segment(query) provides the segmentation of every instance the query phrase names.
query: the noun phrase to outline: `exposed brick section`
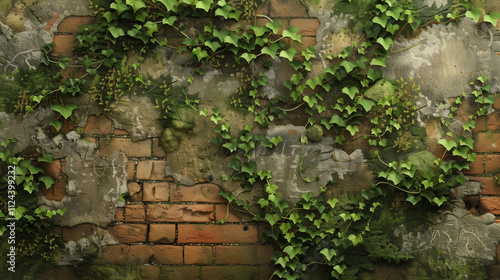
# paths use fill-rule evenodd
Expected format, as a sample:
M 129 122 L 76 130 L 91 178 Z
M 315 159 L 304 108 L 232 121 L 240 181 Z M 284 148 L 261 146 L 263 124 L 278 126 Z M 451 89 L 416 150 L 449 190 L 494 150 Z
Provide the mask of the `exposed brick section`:
M 104 139 L 100 139 L 100 157 L 106 157 L 110 155 L 115 151 L 121 151 L 125 153 L 129 157 L 150 157 L 151 153 L 151 140 L 149 139 L 141 141 L 134 142 L 130 139 L 118 138 L 111 138 L 111 140 Z
M 496 172 L 500 170 L 500 155 L 486 155 L 485 158 L 485 173 L 491 173 Z M 500 147 L 499 150 L 500 152 Z
M 183 247 L 181 246 L 167 245 L 157 245 L 153 246 L 154 253 L 154 257 L 152 261 L 155 264 L 169 264 L 167 265 L 176 264 L 182 264 L 183 262 Z
M 166 152 L 165 151 L 161 145 L 160 142 L 159 138 L 153 138 L 153 156 L 155 157 L 162 158 L 166 158 L 167 156 Z
M 125 136 L 129 135 L 129 134 L 127 130 L 119 129 L 115 128 L 114 130 L 113 128 L 113 134 L 119 136 Z
M 84 129 L 84 133 L 89 134 L 109 134 L 111 133 L 112 125 L 112 121 L 104 114 L 100 114 L 99 116 L 93 115 L 88 116 L 87 122 L 85 127 Z
M 274 19 L 280 21 L 282 25 L 279 29 L 274 36 L 278 35 L 282 35 L 282 32 L 290 27 L 286 18 L 282 18 L 278 19 L 276 18 Z M 263 26 L 270 22 L 268 19 L 262 18 L 258 18 L 256 21 L 256 26 L 262 27 Z M 274 37 L 273 39 L 275 40 L 279 38 L 280 37 Z
M 132 182 L 128 183 L 128 188 L 130 197 L 130 201 L 142 201 L 143 199 L 143 193 L 141 185 L 135 182 Z
M 134 264 L 138 265 L 143 264 L 150 263 L 152 262 L 154 253 L 153 246 L 149 245 L 132 245 L 129 247 L 129 251 L 127 255 L 127 259 L 129 264 Z
M 216 219 L 217 221 L 226 218 L 226 222 L 241 222 L 242 220 L 237 216 L 233 213 L 232 214 L 231 209 L 230 207 L 229 214 L 227 213 L 228 209 L 228 205 L 226 204 L 218 204 L 220 205 L 216 205 Z M 227 215 L 227 219 L 226 217 Z
M 130 161 L 130 159 L 127 163 L 126 167 L 127 177 L 128 180 L 133 180 L 135 175 L 135 165 L 134 161 Z
M 192 280 L 190 279 L 196 280 L 201 279 L 200 276 L 200 267 L 196 266 L 168 266 L 162 265 L 164 266 L 160 266 L 160 275 L 162 275 L 163 279 L 169 279 L 178 280 L 187 279 Z
M 475 137 L 474 151 L 477 152 L 482 152 L 486 153 L 493 152 L 498 152 L 500 149 L 500 133 L 484 132 L 480 133 L 477 133 Z
M 269 264 L 273 263 L 271 256 L 274 250 L 273 246 L 265 245 L 248 245 L 244 246 L 215 246 L 215 263 L 218 264 Z
M 121 244 L 119 245 L 113 245 L 103 246 L 101 249 L 101 254 L 92 262 L 95 264 L 123 264 L 127 263 L 128 245 L 125 245 Z
M 494 106 L 495 109 L 500 109 L 500 93 L 497 93 L 496 96 Z
M 65 160 L 54 160 L 50 163 L 42 163 L 41 166 L 44 170 L 46 175 L 50 176 L 55 180 L 54 184 L 49 188 L 47 188 L 43 182 L 41 186 L 40 190 L 47 200 L 61 201 L 66 195 L 67 176 L 65 173 Z
M 487 131 L 486 118 L 485 116 L 480 116 L 476 121 L 476 125 L 474 129 L 473 130 L 475 133 L 480 132 L 482 132 Z
M 487 116 L 487 126 L 488 130 L 500 130 L 500 112 L 495 112 Z M 500 152 L 500 149 L 499 150 Z
M 128 222 L 145 222 L 145 212 L 144 205 L 142 204 L 136 204 L 134 205 L 129 205 L 125 207 L 125 221 Z
M 115 217 L 117 222 L 123 222 L 125 219 L 125 209 L 123 208 L 117 208 L 116 210 Z
M 91 236 L 93 236 L 94 232 L 91 224 L 82 224 L 72 227 L 63 227 L 62 230 L 62 237 L 65 243 L 71 240 L 72 240 L 76 242 L 82 238 L 88 238 Z
M 209 246 L 191 246 L 188 245 L 184 246 L 184 264 L 197 265 L 207 265 L 212 264 L 213 258 L 213 247 Z
M 57 27 L 57 31 L 63 33 L 77 33 L 80 26 L 90 24 L 94 22 L 95 21 L 95 17 L 91 16 L 70 16 L 65 18 L 61 21 Z
M 480 194 L 483 195 L 493 195 L 500 196 L 500 185 L 497 184 L 495 179 L 493 178 L 495 177 L 469 177 L 470 180 L 474 181 L 478 181 L 482 183 L 483 188 Z
M 163 180 L 167 179 L 165 176 L 165 171 L 166 163 L 165 161 L 153 160 L 149 160 L 145 161 L 140 161 L 137 166 L 137 179 L 152 180 Z
M 464 174 L 473 175 L 483 174 L 484 172 L 484 164 L 485 156 L 483 155 L 476 155 L 476 161 L 474 162 L 470 162 L 469 165 L 469 169 L 465 169 L 463 170 Z
M 493 280 L 500 279 L 500 264 L 498 265 L 492 265 L 486 268 L 487 274 L 491 277 L 488 279 Z
M 169 200 L 170 192 L 170 183 L 168 182 L 154 183 L 147 183 L 145 182 L 143 186 L 143 201 L 158 202 L 163 201 L 167 201 Z
M 307 12 L 305 7 L 300 0 L 271 0 L 270 3 L 270 13 L 269 13 L 271 17 L 307 17 Z
M 240 225 L 226 224 L 222 225 L 212 224 L 178 224 L 178 242 L 183 243 L 258 243 L 258 230 L 256 225 Z
M 268 267 L 242 266 L 201 266 L 201 275 L 204 277 L 201 279 L 227 279 L 250 280 L 270 280 L 273 270 Z
M 148 221 L 153 222 L 212 222 L 214 219 L 214 205 L 174 205 L 154 204 L 152 205 L 148 205 L 147 212 Z
M 489 213 L 491 213 L 495 215 L 500 215 L 500 197 L 481 197 L 480 202 L 480 208 L 479 210 L 480 214 Z
M 52 41 L 56 44 L 52 50 L 51 54 L 55 56 L 68 56 L 72 55 L 72 51 L 78 46 L 79 42 L 74 35 L 54 35 L 54 40 Z
M 223 197 L 219 195 L 220 187 L 214 184 L 200 184 L 193 186 L 183 186 L 181 185 L 174 189 L 173 188 L 170 200 L 173 202 L 201 202 L 224 203 L 228 203 Z
M 122 225 L 117 225 L 109 227 L 108 231 L 118 242 L 123 243 L 137 243 L 146 241 L 147 229 L 148 225 L 144 224 L 120 224 Z
M 316 36 L 316 32 L 320 25 L 320 23 L 318 19 L 291 19 L 290 22 L 290 26 L 295 26 L 299 28 L 299 30 L 298 34 L 302 35 L 303 36 Z
M 175 224 L 150 224 L 149 227 L 149 242 L 169 244 L 174 243 L 176 234 L 176 228 Z

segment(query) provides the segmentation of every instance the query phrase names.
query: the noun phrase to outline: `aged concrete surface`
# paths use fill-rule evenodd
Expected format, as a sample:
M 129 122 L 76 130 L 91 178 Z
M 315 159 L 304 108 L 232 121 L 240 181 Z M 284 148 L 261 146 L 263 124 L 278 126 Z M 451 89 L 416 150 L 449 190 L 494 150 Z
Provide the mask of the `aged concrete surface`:
M 495 92 L 500 88 L 497 77 L 500 73 L 500 32 L 489 23 L 477 24 L 471 19 L 464 18 L 453 24 L 441 25 L 432 25 L 425 30 L 416 38 L 409 40 L 399 37 L 394 44 L 393 53 L 386 61 L 387 67 L 382 69 L 384 76 L 393 79 L 412 77 L 416 78 L 421 77 L 422 93 L 432 101 L 440 101 L 459 95 L 463 92 L 469 93 L 471 91 L 468 82 L 480 75 L 488 75 L 492 84 L 491 92 Z
M 417 230 L 406 232 L 405 225 L 402 225 L 400 229 L 395 229 L 394 235 L 402 237 L 403 243 L 400 251 L 407 253 L 413 253 L 419 251 L 424 251 L 436 246 L 448 253 L 455 256 L 474 260 L 479 262 L 486 266 L 494 264 L 496 260 L 497 256 L 496 248 L 500 239 L 500 224 L 495 223 L 495 217 L 491 212 L 478 217 L 471 215 L 463 206 L 463 202 L 459 201 L 452 201 L 450 210 L 435 213 L 431 219 L 429 226 L 423 225 Z
M 93 15 L 92 11 L 89 7 L 91 1 L 87 0 L 82 1 L 76 0 L 63 0 L 41 1 L 37 0 L 27 1 L 13 0 L 15 1 L 6 1 L 0 8 L 0 73 L 10 73 L 21 68 L 33 70 L 39 65 L 43 54 L 41 47 L 53 41 L 53 32 L 57 32 L 57 26 L 64 17 L 72 15 Z
M 284 199 L 290 202 L 295 202 L 299 200 L 302 195 L 312 191 L 317 196 L 320 192 L 320 188 L 326 185 L 331 181 L 336 179 L 343 180 L 345 176 L 360 172 L 365 169 L 364 158 L 361 150 L 357 150 L 350 154 L 338 148 L 334 148 L 334 142 L 332 138 L 322 138 L 319 142 L 303 144 L 300 141 L 304 128 L 299 126 L 288 125 L 284 126 L 278 126 L 272 130 L 267 131 L 268 138 L 280 136 L 284 140 L 276 148 L 270 149 L 260 146 L 256 148 L 252 156 L 257 164 L 257 170 L 272 170 L 272 182 L 280 187 Z M 307 169 L 301 173 L 300 169 L 301 165 L 305 165 Z M 367 188 L 371 182 L 367 177 L 366 186 Z M 311 178 L 312 182 L 306 182 L 307 177 Z M 301 155 L 305 155 L 302 161 Z

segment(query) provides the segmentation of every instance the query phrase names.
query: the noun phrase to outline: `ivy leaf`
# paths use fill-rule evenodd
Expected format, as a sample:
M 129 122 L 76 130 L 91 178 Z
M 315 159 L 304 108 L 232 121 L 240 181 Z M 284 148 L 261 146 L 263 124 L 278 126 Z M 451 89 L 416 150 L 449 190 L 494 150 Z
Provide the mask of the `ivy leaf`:
M 269 28 L 272 32 L 276 34 L 282 26 L 282 23 L 279 21 L 272 21 L 274 22 L 270 22 L 266 23 L 265 27 Z
M 14 216 L 16 220 L 17 220 L 21 219 L 22 215 L 28 210 L 26 208 L 22 206 L 18 206 L 14 211 Z
M 398 6 L 395 8 L 391 9 L 386 12 L 386 15 L 393 17 L 395 20 L 399 20 L 400 18 L 401 13 L 403 12 L 403 8 L 399 6 Z M 404 14 L 403 15 L 404 17 Z
M 59 113 L 66 119 L 68 119 L 71 115 L 73 111 L 73 110 L 78 109 L 78 107 L 77 105 L 72 103 L 69 103 L 63 106 L 57 104 L 51 106 L 51 109 Z
M 364 110 L 367 112 L 369 112 L 374 105 L 375 107 L 375 102 L 369 99 L 361 98 L 361 97 L 357 99 L 357 103 L 363 106 Z
M 465 159 L 467 159 L 467 155 L 470 150 L 471 149 L 465 146 L 460 146 L 462 147 L 453 150 L 452 154 L 455 156 L 459 156 Z
M 249 29 L 253 31 L 256 37 L 262 37 L 265 33 L 270 31 L 271 30 L 266 27 L 260 27 L 254 26 L 250 26 Z
M 149 30 L 146 33 L 151 37 L 153 37 L 153 33 L 157 32 L 158 31 L 158 27 L 156 23 L 149 21 L 144 24 L 144 26 Z
M 355 247 L 358 243 L 362 243 L 363 241 L 362 235 L 361 234 L 357 235 L 351 234 L 348 236 L 348 238 L 353 244 Z
M 113 49 L 104 49 L 106 50 L 102 50 L 101 53 L 107 57 L 109 57 L 115 53 Z
M 118 15 L 119 15 L 123 12 L 127 10 L 128 10 L 128 6 L 124 3 L 121 2 L 123 1 L 117 1 L 119 2 L 114 2 L 110 4 L 110 8 L 114 9 L 116 10 Z
M 270 142 L 274 144 L 276 146 L 280 143 L 284 141 L 282 140 L 281 136 L 276 136 L 278 137 L 272 137 L 270 140 Z
M 457 148 L 457 143 L 453 140 L 448 141 L 444 139 L 440 139 L 439 141 L 438 139 L 438 143 L 445 147 L 447 151 L 449 151 L 454 148 Z
M 230 13 L 232 9 L 232 6 L 230 5 L 224 5 L 223 7 L 219 7 L 215 12 L 216 17 L 217 16 L 220 16 L 224 18 L 224 19 L 228 19 Z
M 415 205 L 422 199 L 421 196 L 409 195 L 408 196 L 405 200 L 409 202 L 413 204 L 411 205 Z
M 199 0 L 196 4 L 196 8 L 205 10 L 207 12 L 209 11 L 212 4 L 213 4 L 213 0 Z
M 162 23 L 165 24 L 170 25 L 168 26 L 173 26 L 176 21 L 177 21 L 177 17 L 175 16 L 171 16 L 167 18 L 163 18 Z
M 40 181 L 44 183 L 46 188 L 49 189 L 54 183 L 54 181 L 52 177 L 48 176 L 41 176 L 39 179 Z
M 279 48 L 278 44 L 274 43 L 275 44 L 270 44 L 270 45 L 263 48 L 262 48 L 261 52 L 265 54 L 267 54 L 273 58 L 275 57 L 277 52 Z
M 282 34 L 283 37 L 288 37 L 294 40 L 295 41 L 301 42 L 301 35 L 297 35 L 297 32 L 300 30 L 295 26 L 291 26 L 288 30 L 284 30 Z
M 334 115 L 334 117 L 333 115 L 329 122 L 331 124 L 336 124 L 340 127 L 345 127 L 347 124 L 347 122 L 338 115 Z
M 50 121 L 50 125 L 51 125 L 57 130 L 55 131 L 59 131 L 61 128 L 63 124 L 63 122 L 58 120 L 52 120 Z
M 360 92 L 358 88 L 353 86 L 353 87 L 347 88 L 348 87 L 344 87 L 342 90 L 342 92 L 346 94 L 352 99 L 354 99 L 355 95 Z
M 111 34 L 114 38 L 117 38 L 121 36 L 124 36 L 125 34 L 123 29 L 118 27 L 113 26 L 109 26 L 108 28 L 108 32 L 109 30 Z
M 389 50 L 390 46 L 394 43 L 393 42 L 392 38 L 389 37 L 385 38 L 380 37 L 378 38 L 377 38 L 376 42 L 383 46 L 385 50 Z
M 141 11 L 140 13 L 135 16 L 135 20 L 137 21 L 144 22 L 145 20 L 148 15 L 149 14 L 145 11 Z
M 301 248 L 300 247 L 296 247 L 289 245 L 283 249 L 283 252 L 287 254 L 288 254 L 289 258 L 292 259 L 299 253 L 301 252 Z M 284 232 L 283 229 L 282 232 Z
M 134 14 L 138 10 L 142 8 L 146 8 L 146 7 L 145 3 L 141 0 L 126 0 L 126 4 L 132 6 L 134 10 Z
M 499 18 L 500 18 L 500 13 L 496 11 L 493 12 L 488 15 L 487 13 L 484 17 L 484 21 L 486 22 L 490 22 L 492 25 L 496 26 Z
M 39 162 L 44 162 L 51 163 L 53 162 L 53 158 L 52 154 L 45 154 L 41 157 L 38 157 L 37 160 Z
M 256 166 L 256 162 L 252 161 L 248 161 L 250 162 L 243 164 L 242 168 L 241 166 L 241 171 L 250 175 L 252 175 L 254 171 Z
M 207 46 L 214 52 L 222 46 L 218 41 L 206 41 L 205 40 L 204 45 Z M 243 55 L 242 56 L 243 58 Z
M 355 126 L 349 125 L 346 127 L 346 131 L 347 129 L 350 133 L 352 137 L 353 136 L 357 133 L 355 132 L 359 132 L 359 130 L 358 126 Z
M 442 196 L 441 197 L 437 198 L 439 197 L 435 197 L 432 199 L 432 203 L 433 201 L 437 206 L 441 206 L 443 203 L 447 201 L 446 197 Z
M 392 172 L 388 174 L 387 179 L 387 180 L 391 181 L 396 185 L 398 185 L 405 177 L 403 175 L 393 172 Z
M 271 226 L 275 225 L 277 222 L 281 220 L 281 219 L 280 215 L 276 214 L 269 214 L 269 213 L 265 215 L 265 219 L 268 221 Z
M 386 30 L 390 32 L 390 33 L 394 35 L 395 31 L 396 31 L 401 27 L 397 24 L 388 24 Z
M 313 96 L 306 96 L 302 99 L 309 105 L 309 107 L 313 108 L 311 107 L 315 106 L 313 105 L 318 103 L 317 99 Z
M 247 62 L 248 63 L 256 57 L 256 55 L 251 53 L 243 53 L 240 57 L 246 60 Z
M 482 13 L 482 11 L 477 7 L 474 8 L 474 9 L 465 13 L 465 16 L 471 18 L 477 23 L 479 20 L 479 18 Z
M 357 68 L 357 64 L 355 62 L 351 62 L 346 60 L 342 60 L 342 63 L 341 61 L 340 66 L 343 66 L 345 69 L 347 73 L 350 73 L 356 66 Z
M 281 51 L 279 55 L 281 57 L 287 58 L 290 61 L 292 61 L 294 56 L 296 53 L 297 52 L 295 48 L 289 47 L 286 51 L 284 50 Z
M 386 57 L 380 56 L 379 57 L 373 58 L 370 63 L 370 65 L 374 65 L 379 66 L 386 67 L 386 62 L 385 64 Z
M 329 262 L 332 258 L 332 257 L 337 255 L 337 251 L 334 249 L 323 248 L 320 252 L 322 254 L 326 257 Z
M 167 9 L 167 11 L 176 11 L 177 9 L 178 1 L 176 0 L 156 0 L 162 3 Z
M 332 207 L 330 208 L 334 208 L 336 204 L 339 200 L 336 198 L 331 198 L 333 199 L 329 199 L 327 202 L 327 204 L 328 204 Z
M 372 19 L 372 22 L 376 23 L 380 25 L 384 28 L 386 27 L 387 22 L 389 18 L 390 17 L 384 14 L 383 13 L 380 17 L 378 16 L 377 16 Z

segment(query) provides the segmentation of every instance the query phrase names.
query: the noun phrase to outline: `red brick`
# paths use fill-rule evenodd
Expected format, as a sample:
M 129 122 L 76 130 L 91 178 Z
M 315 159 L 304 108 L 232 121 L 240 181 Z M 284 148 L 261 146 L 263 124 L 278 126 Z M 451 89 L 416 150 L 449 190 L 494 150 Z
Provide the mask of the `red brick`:
M 488 130 L 500 130 L 500 112 L 497 111 L 487 116 L 487 126 Z
M 191 246 L 188 245 L 184 246 L 184 264 L 199 265 L 207 265 L 212 264 L 213 258 L 213 247 L 209 246 Z
M 181 246 L 169 245 L 155 245 L 153 246 L 154 254 L 154 259 L 153 257 L 152 263 L 157 264 L 165 264 L 169 265 L 174 264 L 183 264 L 183 247 Z
M 149 160 L 145 161 L 140 161 L 137 166 L 137 179 L 152 180 L 163 180 L 168 179 L 165 175 L 165 169 L 166 163 L 165 161 L 155 160 Z
M 79 42 L 75 36 L 73 35 L 54 35 L 54 40 L 52 41 L 56 44 L 52 50 L 51 54 L 55 56 L 65 56 L 72 55 L 73 50 L 78 46 Z
M 290 26 L 295 26 L 299 28 L 299 30 L 298 34 L 302 35 L 303 36 L 316 36 L 316 32 L 320 25 L 320 24 L 318 19 L 291 19 L 290 22 Z
M 125 208 L 125 221 L 128 222 L 145 222 L 145 212 L 144 205 L 142 204 L 136 204 L 134 205 L 127 205 Z
M 152 183 L 147 183 L 145 182 L 143 186 L 143 201 L 147 201 L 156 202 L 165 201 L 163 202 L 169 201 L 170 191 L 170 183 L 168 182 Z
M 482 183 L 483 188 L 480 194 L 483 195 L 500 195 L 500 187 L 496 182 L 495 178 L 493 177 L 469 177 L 470 180 L 474 181 L 478 181 Z
M 236 245 L 232 246 L 215 246 L 215 263 L 218 264 L 269 264 L 273 263 L 271 256 L 274 251 L 273 246 L 265 245 L 244 245 L 242 246 Z
M 115 151 L 121 151 L 125 153 L 129 157 L 150 157 L 151 153 L 151 140 L 149 139 L 141 141 L 134 142 L 130 139 L 118 138 L 111 138 L 110 140 L 100 138 L 100 157 L 106 157 L 110 155 Z
M 130 201 L 136 201 L 136 202 L 144 200 L 143 199 L 143 193 L 141 185 L 135 182 L 129 182 L 128 184 L 128 188 L 130 197 Z
M 255 280 L 257 279 L 268 280 L 270 275 L 266 278 L 262 278 L 258 277 L 259 273 L 259 267 L 251 266 L 201 266 L 201 275 L 204 277 L 201 279 L 227 279 L 250 280 Z
M 128 264 L 132 264 L 139 265 L 143 264 L 150 263 L 152 262 L 154 253 L 153 246 L 149 245 L 130 245 L 128 255 L 127 253 Z
M 174 243 L 176 235 L 176 225 L 174 224 L 150 224 L 149 235 L 149 242 L 156 243 Z
M 64 198 L 66 194 L 67 176 L 64 172 L 65 170 L 65 160 L 61 159 L 62 160 L 54 160 L 50 163 L 43 162 L 40 166 L 45 170 L 45 174 L 53 178 L 55 182 L 48 190 L 43 182 L 40 189 L 45 198 L 49 200 L 60 201 Z
M 309 17 L 305 7 L 300 0 L 271 0 L 270 7 L 270 16 L 273 17 Z
M 226 222 L 241 222 L 242 220 L 237 216 L 233 213 L 230 211 L 237 211 L 230 208 L 228 215 L 228 205 L 226 204 L 218 204 L 220 205 L 216 205 L 216 220 L 218 221 L 223 219 L 226 218 Z M 226 217 L 227 215 L 227 219 Z
M 95 21 L 95 17 L 91 16 L 70 16 L 65 18 L 61 21 L 57 27 L 58 32 L 67 33 L 77 33 L 80 26 L 90 24 L 94 22 Z
M 213 205 L 174 205 L 156 204 L 148 205 L 147 211 L 148 221 L 153 222 L 212 222 L 214 219 L 214 209 Z
M 493 107 L 496 109 L 500 109 L 500 93 L 497 93 L 496 95 L 495 102 Z
M 160 279 L 182 280 L 187 279 L 192 280 L 196 280 L 203 279 L 201 278 L 200 277 L 200 270 L 201 270 L 199 266 L 172 266 L 162 265 L 164 266 L 160 266 L 160 274 L 163 278 Z M 209 278 L 202 278 L 204 279 L 208 279 Z
M 108 231 L 118 242 L 123 243 L 132 243 L 145 242 L 147 233 L 147 224 L 120 224 L 122 225 L 109 226 Z
M 57 267 L 53 267 L 49 269 L 45 269 L 37 272 L 37 280 L 49 280 L 70 279 L 85 279 L 87 275 L 83 275 L 76 272 L 74 268 L 70 267 L 63 267 L 59 266 Z M 14 278 L 7 277 L 4 279 L 12 279 Z
M 483 155 L 476 155 L 476 159 L 474 163 L 470 162 L 469 165 L 469 169 L 465 169 L 463 170 L 464 174 L 473 175 L 483 174 L 484 172 L 484 164 L 485 156 Z
M 127 163 L 126 167 L 127 177 L 128 180 L 133 180 L 135 175 L 135 162 L 129 160 Z
M 117 222 L 123 222 L 125 219 L 125 209 L 123 208 L 117 208 L 116 210 L 115 217 Z
M 483 152 L 487 153 L 490 152 L 500 152 L 500 133 L 484 132 L 480 133 L 476 133 L 475 138 L 474 151 L 477 152 Z
M 290 43 L 291 47 L 295 48 L 297 51 L 297 56 L 301 56 L 302 55 L 302 51 L 305 51 L 308 47 L 313 46 L 313 47 L 316 45 L 317 41 L 316 42 L 316 37 L 302 37 L 300 43 L 294 41 Z
M 115 128 L 114 130 L 113 128 L 113 133 L 114 135 L 123 136 L 128 136 L 129 134 L 127 130 L 119 129 Z
M 72 240 L 76 242 L 82 238 L 88 238 L 94 235 L 94 232 L 92 224 L 81 224 L 73 227 L 63 227 L 62 230 L 62 237 L 65 243 L 66 242 Z
M 202 244 L 210 243 L 257 243 L 259 239 L 257 226 L 253 225 L 244 225 L 226 224 L 222 225 L 212 224 L 178 224 L 178 243 L 204 243 Z
M 228 202 L 219 194 L 220 190 L 220 187 L 214 184 L 199 184 L 192 186 L 183 186 L 181 185 L 176 188 L 172 188 L 171 201 L 174 202 L 201 202 L 224 203 Z
M 88 116 L 88 117 L 86 125 L 84 129 L 84 133 L 89 134 L 98 134 L 102 135 L 105 134 L 109 134 L 111 133 L 112 125 L 112 121 L 104 114 L 100 114 L 99 116 L 93 115 Z
M 428 135 L 425 139 L 427 150 L 428 150 L 434 155 L 439 158 L 441 158 L 446 150 L 442 145 L 438 143 L 439 139 L 443 138 L 443 135 L 440 128 L 440 124 L 435 121 L 437 120 L 430 120 L 428 121 L 423 121 L 425 122 L 426 134 Z
M 474 129 L 473 130 L 474 133 L 487 131 L 486 118 L 485 116 L 481 116 L 476 120 L 476 124 Z
M 485 158 L 485 173 L 492 173 L 500 170 L 500 155 L 486 155 Z
M 282 35 L 282 32 L 290 27 L 286 18 L 276 18 L 272 19 L 281 22 L 282 25 L 275 34 L 278 35 Z M 260 27 L 264 26 L 271 21 L 265 18 L 258 18 L 256 21 L 256 26 Z M 278 39 L 280 37 L 273 37 L 274 40 Z
M 127 256 L 129 251 L 128 249 L 128 245 L 124 245 L 120 244 L 121 245 L 111 245 L 103 246 L 101 249 L 101 254 L 92 262 L 95 264 L 125 264 L 127 261 Z
M 480 210 L 479 208 L 480 214 L 488 213 L 491 213 L 495 215 L 500 215 L 500 197 L 481 197 L 480 204 Z
M 266 0 L 257 7 L 257 9 L 256 14 L 261 15 L 269 15 L 269 9 L 270 1 L 268 1 Z
M 489 276 L 491 277 L 495 277 L 500 278 L 500 264 L 498 265 L 492 265 L 488 267 L 486 267 L 486 270 Z M 488 279 L 492 279 L 494 278 L 490 278 Z
M 162 158 L 166 158 L 167 156 L 166 152 L 165 151 L 161 145 L 159 139 L 160 138 L 153 138 L 153 156 L 155 157 Z

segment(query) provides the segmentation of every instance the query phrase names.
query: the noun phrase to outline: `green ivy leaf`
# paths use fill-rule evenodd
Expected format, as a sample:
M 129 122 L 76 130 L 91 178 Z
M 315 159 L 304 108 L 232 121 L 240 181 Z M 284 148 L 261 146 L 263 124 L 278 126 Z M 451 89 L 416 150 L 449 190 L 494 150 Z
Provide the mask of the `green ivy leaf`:
M 63 106 L 57 104 L 51 106 L 51 109 L 59 113 L 66 119 L 68 119 L 71 115 L 73 111 L 73 110 L 78 109 L 78 107 L 77 105 L 72 103 L 68 103 Z
M 281 216 L 277 214 L 269 214 L 269 213 L 265 215 L 265 219 L 266 219 L 272 227 L 274 225 L 281 220 Z
M 363 241 L 363 239 L 361 234 L 355 235 L 354 234 L 350 234 L 348 237 L 348 238 L 353 244 L 355 247 L 358 243 L 362 243 Z
M 301 42 L 301 35 L 297 35 L 297 33 L 299 30 L 296 26 L 292 26 L 288 29 L 283 31 L 282 35 L 283 37 L 287 37 L 293 39 L 294 41 Z
M 27 210 L 26 208 L 22 206 L 19 206 L 15 208 L 14 212 L 14 216 L 16 220 L 20 220 L 22 217 L 22 216 Z
M 386 62 L 385 64 L 386 57 L 380 56 L 379 57 L 373 58 L 370 63 L 370 65 L 376 65 L 384 67 L 386 67 Z
M 123 12 L 127 10 L 128 10 L 128 6 L 120 0 L 117 0 L 117 1 L 110 4 L 110 8 L 114 9 L 116 10 L 118 15 L 119 15 Z
M 365 111 L 368 112 L 370 111 L 372 107 L 376 105 L 375 102 L 369 99 L 367 99 L 359 97 L 357 100 L 356 100 L 358 104 L 362 105 Z
M 124 36 L 125 34 L 123 29 L 118 27 L 112 26 L 108 26 L 108 30 L 114 38 L 117 38 L 121 36 Z
M 242 168 L 241 166 L 241 171 L 250 175 L 252 175 L 254 171 L 256 166 L 256 162 L 252 161 L 248 161 L 250 162 L 243 164 Z
M 167 18 L 163 18 L 162 23 L 165 24 L 170 25 L 168 26 L 173 26 L 176 21 L 177 21 L 177 17 L 175 16 L 171 16 Z
M 282 140 L 281 136 L 276 136 L 278 137 L 272 137 L 270 140 L 270 142 L 274 144 L 276 146 L 280 143 L 284 141 Z
M 44 183 L 47 189 L 49 189 L 54 183 L 54 181 L 52 177 L 48 176 L 41 176 L 39 179 L 40 181 Z
M 134 10 L 134 14 L 135 13 L 140 9 L 142 8 L 146 8 L 146 7 L 145 3 L 141 0 L 126 0 L 126 4 L 131 6 Z
M 479 20 L 480 15 L 481 17 L 482 11 L 477 7 L 473 8 L 475 9 L 466 12 L 465 15 L 465 16 L 470 18 L 474 20 L 477 23 Z
M 282 23 L 279 21 L 274 20 L 276 21 L 266 23 L 265 27 L 269 28 L 273 33 L 277 34 L 279 30 L 282 26 Z
M 209 11 L 212 4 L 213 4 L 213 0 L 198 0 L 196 4 L 196 8 L 201 9 L 207 12 Z
M 348 130 L 350 132 L 351 136 L 353 136 L 357 133 L 355 132 L 359 132 L 359 130 L 358 126 L 347 125 L 346 130 Z
M 439 142 L 438 143 L 445 147 L 447 151 L 449 151 L 453 149 L 453 148 L 457 148 L 457 143 L 453 140 L 448 141 L 445 139 L 441 139 L 437 141 Z
M 359 89 L 358 88 L 353 86 L 354 87 L 347 88 L 349 87 L 344 87 L 341 92 L 346 94 L 353 100 L 357 93 L 359 93 Z
M 433 201 L 437 206 L 441 206 L 443 203 L 447 201 L 446 197 L 442 196 L 441 197 L 437 198 L 439 197 L 435 197 L 432 199 L 432 203 Z
M 412 195 L 408 195 L 407 199 L 405 200 L 409 202 L 413 204 L 411 205 L 415 205 L 420 201 L 421 201 L 422 198 L 419 196 Z
M 176 12 L 177 11 L 178 1 L 176 0 L 156 0 L 162 3 L 167 9 L 167 11 L 172 11 Z
M 275 57 L 277 52 L 279 48 L 278 44 L 274 43 L 275 44 L 270 44 L 270 45 L 263 48 L 262 48 L 261 52 L 268 55 L 272 58 L 274 58 Z
M 336 203 L 339 201 L 337 198 L 334 198 L 327 200 L 327 204 L 328 204 L 332 207 L 330 208 L 335 208 Z
M 158 27 L 156 23 L 149 21 L 144 24 L 144 26 L 149 30 L 145 33 L 151 37 L 153 37 L 153 33 L 157 32 L 158 31 Z
M 484 20 L 485 22 L 489 22 L 493 25 L 496 26 L 500 17 L 500 13 L 496 11 L 493 11 L 493 12 L 484 16 Z
M 297 52 L 295 48 L 294 48 L 291 47 L 286 50 L 282 50 L 279 55 L 281 57 L 287 58 L 290 61 L 292 61 L 294 56 L 296 53 Z
M 466 146 L 460 146 L 462 147 L 453 150 L 452 154 L 455 156 L 459 156 L 465 159 L 467 159 L 467 155 L 470 150 L 470 148 Z
M 394 35 L 394 33 L 401 27 L 397 24 L 388 24 L 386 30 L 392 34 Z
M 390 46 L 394 43 L 393 42 L 392 38 L 389 37 L 385 38 L 380 37 L 378 38 L 377 38 L 376 42 L 383 46 L 385 50 L 389 50 Z
M 380 25 L 384 28 L 386 27 L 387 22 L 389 18 L 390 17 L 384 14 L 383 13 L 380 17 L 378 16 L 377 16 L 372 19 L 372 22 L 376 23 Z
M 357 68 L 357 64 L 355 62 L 351 62 L 346 60 L 342 60 L 342 63 L 341 61 L 340 66 L 343 66 L 345 69 L 347 73 L 350 73 L 356 66 Z
M 44 154 L 42 157 L 38 157 L 37 160 L 39 162 L 44 162 L 51 163 L 53 162 L 53 158 L 52 154 L 46 153 L 48 154 Z
M 396 20 L 404 19 L 399 17 L 402 15 L 404 18 L 404 14 L 402 14 L 403 10 L 404 9 L 400 6 L 398 6 L 394 8 L 387 11 L 385 14 L 392 17 Z
M 324 255 L 329 262 L 331 260 L 333 256 L 337 256 L 337 250 L 333 249 L 324 248 L 319 252 Z

